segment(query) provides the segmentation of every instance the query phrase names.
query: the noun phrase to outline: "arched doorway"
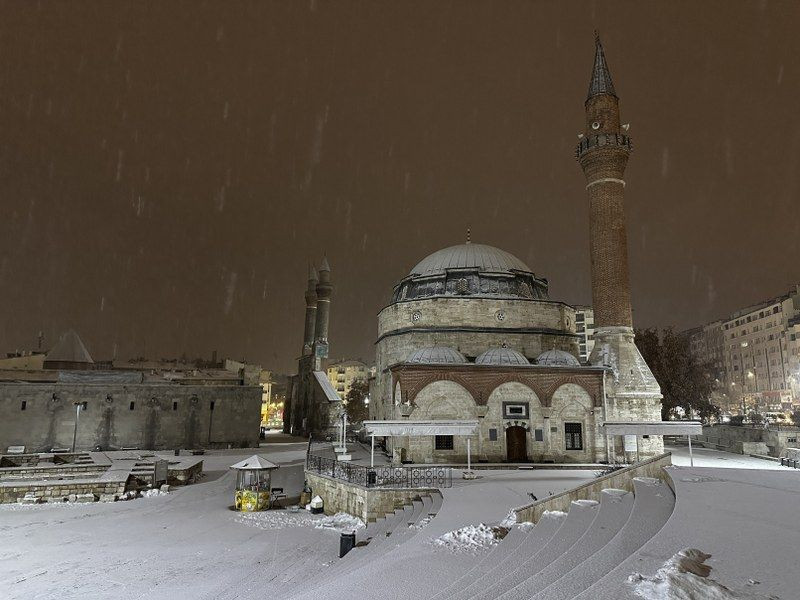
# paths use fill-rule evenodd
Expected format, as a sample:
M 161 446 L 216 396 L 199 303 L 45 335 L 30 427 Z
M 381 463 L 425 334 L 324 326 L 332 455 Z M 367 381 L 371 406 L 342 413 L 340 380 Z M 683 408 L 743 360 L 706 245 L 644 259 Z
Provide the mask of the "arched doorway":
M 511 426 L 506 429 L 507 460 L 510 462 L 523 462 L 527 460 L 527 448 L 526 431 L 524 427 L 520 426 Z

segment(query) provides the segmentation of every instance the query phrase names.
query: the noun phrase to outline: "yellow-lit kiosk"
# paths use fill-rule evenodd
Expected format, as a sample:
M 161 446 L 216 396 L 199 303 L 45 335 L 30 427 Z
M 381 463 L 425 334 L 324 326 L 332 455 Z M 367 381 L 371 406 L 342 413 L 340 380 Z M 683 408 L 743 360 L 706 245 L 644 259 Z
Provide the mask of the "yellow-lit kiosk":
M 237 477 L 236 483 L 234 508 L 239 511 L 248 512 L 265 510 L 270 508 L 271 490 L 271 471 L 280 467 L 261 456 L 254 455 L 229 467 L 236 470 Z

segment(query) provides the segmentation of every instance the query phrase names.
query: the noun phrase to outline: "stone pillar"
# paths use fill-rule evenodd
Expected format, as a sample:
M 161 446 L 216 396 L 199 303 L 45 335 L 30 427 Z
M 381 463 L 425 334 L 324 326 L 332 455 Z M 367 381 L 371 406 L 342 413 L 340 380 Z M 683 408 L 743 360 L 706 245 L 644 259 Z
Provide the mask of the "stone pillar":
M 543 438 L 545 447 L 544 450 L 544 456 L 548 458 L 552 456 L 551 424 L 550 418 L 552 409 L 549 407 L 543 407 L 541 408 L 543 419 Z

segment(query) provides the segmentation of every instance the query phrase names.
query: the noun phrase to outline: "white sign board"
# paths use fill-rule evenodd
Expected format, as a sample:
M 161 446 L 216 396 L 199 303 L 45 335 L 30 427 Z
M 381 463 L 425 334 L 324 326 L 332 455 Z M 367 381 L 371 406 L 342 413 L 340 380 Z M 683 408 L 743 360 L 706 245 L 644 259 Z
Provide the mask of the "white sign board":
M 637 452 L 637 435 L 624 435 L 624 452 Z

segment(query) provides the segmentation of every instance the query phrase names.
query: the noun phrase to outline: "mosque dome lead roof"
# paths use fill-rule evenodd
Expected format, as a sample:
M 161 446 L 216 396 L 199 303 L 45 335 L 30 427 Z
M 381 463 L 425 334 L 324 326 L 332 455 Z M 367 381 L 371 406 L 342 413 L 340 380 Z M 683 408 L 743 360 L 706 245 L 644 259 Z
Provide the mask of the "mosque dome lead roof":
M 514 299 L 548 299 L 548 284 L 545 278 L 536 276 L 527 264 L 508 252 L 492 246 L 469 242 L 441 249 L 427 256 L 411 269 L 410 273 L 394 287 L 393 302 L 397 302 L 432 297 L 452 296 L 483 297 Z
M 473 243 L 466 243 L 441 249 L 427 256 L 412 269 L 409 275 L 433 275 L 443 273 L 450 269 L 465 269 L 476 268 L 485 272 L 509 272 L 518 271 L 531 272 L 530 268 L 522 261 L 508 252 L 492 246 Z
M 491 365 L 512 366 L 529 365 L 530 363 L 524 355 L 510 348 L 503 347 L 497 348 L 490 348 L 478 356 L 475 360 L 475 364 L 482 365 Z
M 580 366 L 580 363 L 576 357 L 568 352 L 556 349 L 552 349 L 542 353 L 537 357 L 536 362 L 538 365 L 551 366 Z
M 461 364 L 467 362 L 466 358 L 454 348 L 446 346 L 433 346 L 419 349 L 411 353 L 405 361 L 409 363 L 428 364 Z

